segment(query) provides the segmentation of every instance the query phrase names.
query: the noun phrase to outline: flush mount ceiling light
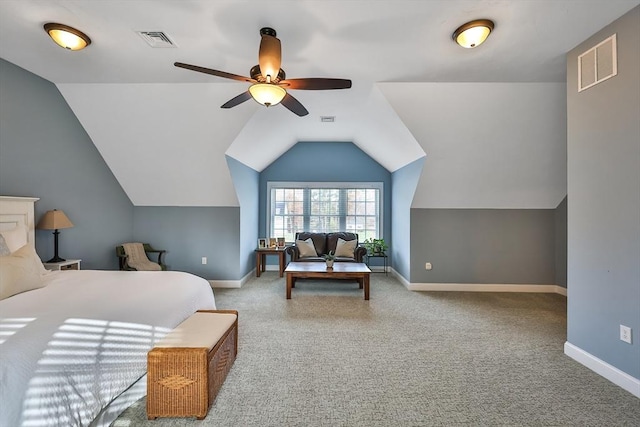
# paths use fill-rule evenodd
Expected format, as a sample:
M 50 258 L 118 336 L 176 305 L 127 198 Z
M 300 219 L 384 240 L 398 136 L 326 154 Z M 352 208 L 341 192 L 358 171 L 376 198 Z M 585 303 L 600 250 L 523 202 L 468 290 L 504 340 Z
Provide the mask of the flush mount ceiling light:
M 64 48 L 70 50 L 80 50 L 91 44 L 90 38 L 82 32 L 76 29 L 63 24 L 55 23 L 47 23 L 43 26 L 45 30 L 55 43 Z
M 486 19 L 480 19 L 465 23 L 457 29 L 455 31 L 452 36 L 454 41 L 464 48 L 475 48 L 484 42 L 494 28 L 494 24 L 493 21 Z

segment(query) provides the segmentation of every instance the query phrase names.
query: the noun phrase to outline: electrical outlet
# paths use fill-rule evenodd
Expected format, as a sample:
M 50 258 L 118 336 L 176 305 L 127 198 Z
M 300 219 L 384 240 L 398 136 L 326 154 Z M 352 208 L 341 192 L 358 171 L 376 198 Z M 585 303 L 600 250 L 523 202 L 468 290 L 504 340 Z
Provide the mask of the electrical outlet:
M 425 269 L 428 270 L 432 270 L 432 264 L 428 262 L 425 265 Z
M 207 263 L 207 257 L 202 257 L 202 260 L 201 261 L 203 265 L 206 265 Z
M 631 328 L 623 325 L 620 325 L 620 340 L 628 343 L 631 344 L 632 342 L 631 332 L 632 332 Z

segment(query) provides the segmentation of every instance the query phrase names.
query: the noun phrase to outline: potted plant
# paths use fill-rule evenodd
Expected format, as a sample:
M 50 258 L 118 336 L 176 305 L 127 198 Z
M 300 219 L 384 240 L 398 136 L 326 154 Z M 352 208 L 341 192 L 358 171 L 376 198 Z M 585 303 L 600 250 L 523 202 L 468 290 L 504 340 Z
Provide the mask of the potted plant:
M 388 248 L 388 246 L 383 239 L 368 238 L 363 242 L 363 246 L 367 249 L 367 253 L 372 255 L 383 254 Z
M 333 267 L 334 262 L 336 258 L 336 257 L 333 251 L 331 251 L 327 254 L 323 255 L 323 257 L 326 263 L 327 269 L 332 269 Z

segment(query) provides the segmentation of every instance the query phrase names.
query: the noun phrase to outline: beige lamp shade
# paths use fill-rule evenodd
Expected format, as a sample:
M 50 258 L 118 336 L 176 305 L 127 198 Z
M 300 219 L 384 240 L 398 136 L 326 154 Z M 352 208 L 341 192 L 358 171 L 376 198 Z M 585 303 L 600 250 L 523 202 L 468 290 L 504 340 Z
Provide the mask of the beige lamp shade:
M 53 209 L 46 212 L 39 222 L 37 226 L 38 229 L 51 230 L 55 230 L 59 229 L 70 228 L 74 226 L 73 224 L 65 214 L 62 210 L 57 210 Z

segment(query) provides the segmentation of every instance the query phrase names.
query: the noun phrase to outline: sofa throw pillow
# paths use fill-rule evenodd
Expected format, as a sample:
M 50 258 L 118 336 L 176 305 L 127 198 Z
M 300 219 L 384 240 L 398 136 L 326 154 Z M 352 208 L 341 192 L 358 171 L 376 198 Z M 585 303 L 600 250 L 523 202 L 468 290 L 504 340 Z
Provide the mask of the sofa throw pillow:
M 36 253 L 32 248 L 25 246 L 12 254 L 12 255 L 0 257 L 0 300 L 20 293 L 39 288 L 44 287 L 45 284 L 40 267 L 42 264 L 38 257 L 39 266 L 35 261 L 32 256 L 31 252 Z
M 312 238 L 309 238 L 305 240 L 296 240 L 295 244 L 298 248 L 299 252 L 301 258 L 308 257 L 318 257 Z
M 338 238 L 336 247 L 335 256 L 337 257 L 341 257 L 354 258 L 354 252 L 357 244 L 357 240 L 352 240 L 346 241 L 341 238 Z

